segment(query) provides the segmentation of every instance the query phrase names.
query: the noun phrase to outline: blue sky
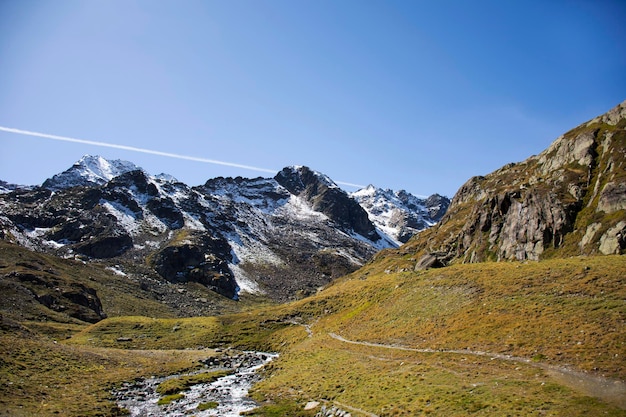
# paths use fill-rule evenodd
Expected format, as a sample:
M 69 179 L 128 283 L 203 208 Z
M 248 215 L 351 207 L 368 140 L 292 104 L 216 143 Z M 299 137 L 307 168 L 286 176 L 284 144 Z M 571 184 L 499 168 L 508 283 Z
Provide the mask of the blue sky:
M 486 174 L 510 162 L 520 161 L 545 149 L 558 135 L 626 100 L 626 1 L 534 1 L 252 0 L 213 1 L 115 0 L 0 0 L 0 126 L 239 164 L 276 171 L 287 165 L 306 165 L 342 182 L 399 189 L 422 195 L 438 193 L 450 196 L 471 176 Z M 78 143 L 72 143 L 0 131 L 0 179 L 14 183 L 39 184 L 87 154 L 132 161 L 153 174 L 166 172 L 193 186 L 217 176 L 272 176 L 266 172 Z

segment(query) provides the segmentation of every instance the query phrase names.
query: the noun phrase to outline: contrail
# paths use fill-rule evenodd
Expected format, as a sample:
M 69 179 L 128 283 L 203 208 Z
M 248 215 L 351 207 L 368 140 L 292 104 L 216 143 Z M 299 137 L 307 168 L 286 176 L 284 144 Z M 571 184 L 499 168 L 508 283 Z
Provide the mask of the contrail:
M 347 182 L 339 181 L 334 181 L 336 184 L 341 185 L 357 188 L 359 189 L 367 187 L 365 185 L 361 185 Z
M 136 152 L 173 158 L 213 164 L 232 167 L 255 171 L 275 174 L 279 170 L 274 170 L 235 163 L 180 154 L 166 152 L 130 146 L 82 139 L 42 133 L 0 126 L 0 131 L 2 131 L 29 136 L 38 137 L 68 142 L 119 149 Z M 344 182 L 336 182 L 337 184 L 359 188 L 364 188 L 364 186 L 356 184 Z

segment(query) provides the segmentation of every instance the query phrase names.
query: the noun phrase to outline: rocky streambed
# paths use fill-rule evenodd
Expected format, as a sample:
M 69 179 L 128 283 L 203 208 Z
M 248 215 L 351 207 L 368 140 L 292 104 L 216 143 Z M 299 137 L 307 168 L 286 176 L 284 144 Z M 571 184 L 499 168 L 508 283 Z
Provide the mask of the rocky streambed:
M 166 380 L 199 374 L 180 374 L 161 377 L 144 378 L 123 384 L 121 388 L 113 392 L 118 405 L 129 411 L 131 417 L 181 417 L 185 416 L 206 417 L 210 416 L 231 417 L 238 417 L 241 412 L 248 411 L 256 407 L 256 403 L 247 397 L 250 388 L 259 378 L 257 371 L 277 356 L 276 354 L 259 352 L 241 352 L 219 358 L 210 358 L 204 362 L 206 366 L 205 372 L 224 370 L 232 370 L 231 374 L 219 378 L 214 382 L 191 385 L 179 395 L 167 397 L 157 393 L 157 387 Z

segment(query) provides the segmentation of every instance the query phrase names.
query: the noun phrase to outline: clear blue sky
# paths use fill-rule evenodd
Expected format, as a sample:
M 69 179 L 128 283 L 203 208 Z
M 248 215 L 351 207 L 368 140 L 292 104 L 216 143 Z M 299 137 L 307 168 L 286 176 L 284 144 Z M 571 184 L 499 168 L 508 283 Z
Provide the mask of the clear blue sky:
M 0 126 L 191 156 L 275 170 L 288 165 L 307 165 L 338 181 L 396 189 L 424 195 L 437 192 L 451 197 L 470 176 L 487 174 L 509 162 L 520 161 L 543 150 L 560 134 L 626 100 L 626 1 L 527 0 L 521 1 L 265 0 L 175 1 L 153 0 L 0 0 Z M 216 176 L 272 176 L 264 172 L 115 149 L 0 132 L 0 179 L 19 184 L 39 184 L 88 153 L 132 161 L 153 174 L 166 172 L 193 186 Z

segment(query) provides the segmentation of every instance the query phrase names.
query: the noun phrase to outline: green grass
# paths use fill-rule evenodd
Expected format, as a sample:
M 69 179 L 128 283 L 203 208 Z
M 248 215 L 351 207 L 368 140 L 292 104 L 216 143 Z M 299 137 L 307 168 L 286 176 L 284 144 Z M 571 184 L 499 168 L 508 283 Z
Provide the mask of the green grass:
M 541 352 L 547 360 L 556 364 L 567 363 L 588 371 L 596 369 L 607 375 L 626 378 L 626 360 L 621 353 L 626 349 L 626 257 L 613 256 L 524 263 L 491 263 L 455 266 L 422 272 L 380 273 L 373 269 L 367 280 L 353 279 L 334 286 L 318 296 L 293 305 L 295 309 L 309 310 L 307 305 L 324 305 L 323 300 L 333 299 L 332 303 L 342 314 L 326 315 L 318 313 L 321 318 L 316 326 L 339 333 L 350 339 L 400 344 L 417 348 L 454 349 L 458 347 L 530 357 Z M 603 347 L 599 353 L 595 346 Z
M 213 382 L 222 377 L 232 374 L 233 372 L 229 370 L 222 371 L 205 372 L 168 379 L 159 384 L 156 390 L 160 395 L 170 395 L 182 392 L 189 389 L 191 386 L 201 384 L 208 384 Z
M 11 331 L 1 331 L 0 339 L 0 415 L 13 417 L 30 416 L 80 416 L 89 417 L 126 415 L 112 401 L 110 391 L 122 382 L 153 375 L 165 375 L 197 369 L 200 365 L 199 360 L 215 355 L 213 351 L 177 350 L 127 350 L 94 348 L 86 346 L 74 346 L 56 343 L 44 336 L 22 334 Z
M 216 402 L 211 401 L 209 402 L 205 402 L 201 403 L 197 406 L 197 410 L 200 411 L 204 411 L 217 408 L 220 405 Z
M 211 346 L 219 335 L 221 326 L 217 317 L 203 317 L 179 319 L 160 319 L 137 316 L 109 318 L 88 327 L 67 341 L 71 344 L 131 349 L 172 349 L 201 348 Z
M 387 272 L 390 265 L 402 265 L 403 260 L 393 253 L 342 280 L 316 296 L 283 307 L 282 314 L 308 321 L 315 336 L 309 338 L 303 328 L 281 330 L 276 337 L 286 345 L 281 356 L 266 369 L 268 377 L 254 388 L 254 398 L 285 406 L 288 398 L 296 410 L 312 399 L 346 404 L 379 415 L 559 415 L 626 415 L 625 411 L 574 389 L 538 366 L 565 366 L 616 379 L 626 380 L 626 284 L 626 258 L 617 256 L 582 258 L 523 263 L 489 263 L 457 266 L 420 272 Z M 495 360 L 488 357 L 446 353 L 423 353 L 343 343 L 327 337 L 329 332 L 336 332 L 349 339 L 419 349 L 452 350 L 469 349 L 527 358 L 529 363 Z
M 310 400 L 324 400 L 331 404 L 344 404 L 382 416 L 402 415 L 407 416 L 426 414 L 441 416 L 480 415 L 531 415 L 543 412 L 553 415 L 571 415 L 578 416 L 606 414 L 616 416 L 625 414 L 620 410 L 592 399 L 588 399 L 572 390 L 554 383 L 546 373 L 526 365 L 439 353 L 435 354 L 424 354 L 371 347 L 348 345 L 320 336 L 298 347 L 271 365 L 270 376 L 255 387 L 253 395 L 257 400 L 274 400 L 280 404 L 291 398 L 293 408 L 300 409 Z M 352 411 L 352 415 L 362 415 Z
M 90 326 L 67 340 L 67 344 L 130 349 L 176 349 L 218 347 L 232 347 L 248 350 L 273 350 L 277 348 L 272 336 L 277 330 L 287 327 L 288 323 L 278 320 L 272 310 L 255 310 L 257 311 L 212 317 L 201 317 L 170 319 L 163 319 L 135 316 L 109 318 Z
M 178 393 L 176 394 L 170 394 L 160 398 L 157 402 L 158 405 L 166 405 L 181 399 L 185 397 L 183 393 Z
M 282 401 L 279 399 L 276 403 L 263 405 L 251 411 L 245 412 L 242 415 L 253 417 L 282 417 L 286 416 L 293 417 L 311 417 L 316 415 L 316 412 L 312 410 L 307 411 L 303 410 L 303 405 L 295 403 L 291 401 Z
M 112 401 L 110 389 L 133 378 L 198 371 L 199 360 L 219 354 L 208 348 L 227 347 L 281 352 L 279 357 L 261 371 L 266 378 L 255 386 L 251 395 L 263 405 L 250 416 L 313 416 L 315 411 L 303 411 L 304 404 L 313 400 L 347 409 L 354 416 L 374 413 L 381 416 L 550 415 L 626 415 L 626 411 L 577 389 L 576 384 L 554 375 L 548 367 L 566 367 L 615 379 L 626 380 L 626 256 L 585 257 L 522 263 L 484 263 L 413 272 L 414 254 L 386 250 L 362 269 L 333 283 L 319 294 L 296 302 L 212 317 L 178 318 L 155 318 L 140 316 L 112 317 L 90 326 L 70 321 L 3 320 L 0 337 L 0 415 L 23 416 L 104 416 L 125 415 Z M 181 394 L 190 385 L 214 376 L 209 372 L 169 380 L 159 388 L 164 396 Z M 436 352 L 421 352 L 353 344 L 330 338 L 331 331 L 351 340 L 416 349 L 432 349 Z M 467 349 L 526 358 L 526 363 L 445 351 Z M 310 325 L 312 337 L 303 325 Z

